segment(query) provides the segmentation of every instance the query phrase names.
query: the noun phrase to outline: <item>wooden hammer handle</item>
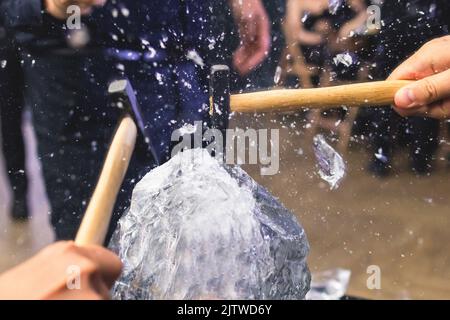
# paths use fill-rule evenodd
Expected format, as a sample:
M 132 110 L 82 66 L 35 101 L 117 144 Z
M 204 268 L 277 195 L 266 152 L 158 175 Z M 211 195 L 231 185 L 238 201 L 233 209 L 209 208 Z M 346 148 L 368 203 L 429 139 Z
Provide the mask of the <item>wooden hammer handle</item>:
M 412 81 L 396 80 L 394 81 L 380 81 L 321 88 L 309 89 L 284 89 L 233 95 L 232 94 L 230 103 L 232 112 L 259 112 L 282 111 L 296 110 L 302 108 L 326 108 L 342 106 L 354 107 L 367 106 L 376 106 L 391 105 L 394 101 L 395 94 L 398 90 Z
M 98 245 L 103 245 L 109 226 L 116 198 L 126 173 L 135 145 L 137 134 L 137 129 L 135 124 L 130 116 L 125 116 L 122 120 L 117 130 L 107 155 L 98 183 L 86 211 L 80 227 L 76 236 L 75 243 L 80 246 L 93 244 Z

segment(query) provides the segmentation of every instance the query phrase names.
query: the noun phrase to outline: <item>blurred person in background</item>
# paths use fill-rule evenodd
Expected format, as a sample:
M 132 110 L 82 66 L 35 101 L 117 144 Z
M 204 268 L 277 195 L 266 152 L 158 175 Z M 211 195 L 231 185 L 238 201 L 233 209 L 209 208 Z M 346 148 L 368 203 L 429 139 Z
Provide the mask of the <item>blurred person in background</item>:
M 316 86 L 327 86 L 334 74 L 335 80 L 354 80 L 357 74 L 359 63 L 353 36 L 359 32 L 367 18 L 365 1 L 361 0 L 333 1 L 323 0 L 314 1 L 303 0 L 289 0 L 284 26 L 288 49 L 287 53 L 299 78 L 302 87 L 308 88 Z M 342 61 L 338 59 L 334 64 L 332 58 L 344 52 L 351 61 Z
M 18 49 L 14 41 L 11 36 L 4 27 L 4 23 L 0 17 L 0 105 L 1 135 L 3 152 L 6 164 L 6 169 L 13 192 L 13 198 L 11 214 L 13 219 L 17 221 L 27 220 L 28 216 L 27 197 L 28 184 L 25 165 L 25 149 L 24 138 L 22 130 L 22 123 L 24 107 L 24 82 L 23 75 L 20 64 L 20 59 Z
M 366 5 L 363 0 L 332 1 L 324 0 L 315 1 L 307 0 L 289 0 L 284 25 L 284 30 L 287 40 L 287 45 L 281 65 L 284 71 L 282 78 L 286 85 L 305 88 L 324 87 L 356 81 L 363 77 L 364 65 L 362 59 L 367 57 L 363 49 L 365 45 L 365 22 L 367 18 Z M 309 110 L 306 115 L 309 125 L 306 133 L 308 137 L 315 135 L 320 127 L 336 129 L 340 134 L 339 149 L 347 146 L 354 120 L 357 114 L 354 109 L 349 110 L 345 108 L 335 108 L 324 111 L 320 110 Z M 335 123 L 347 120 L 339 129 Z
M 373 75 L 378 80 L 385 80 L 399 63 L 414 53 L 421 45 L 430 40 L 448 33 L 446 21 L 448 13 L 446 0 L 411 0 L 407 2 L 392 0 L 386 0 L 381 8 L 382 27 L 377 37 L 377 50 L 375 60 L 376 65 Z M 379 108 L 371 108 L 367 110 L 370 114 L 369 130 L 373 146 L 371 162 L 368 169 L 376 176 L 383 177 L 390 174 L 395 141 L 400 139 L 397 135 L 399 124 L 403 129 L 400 135 L 405 137 L 409 150 L 411 169 L 417 174 L 428 174 L 432 168 L 433 157 L 438 145 L 439 122 L 435 119 L 425 118 L 419 116 L 402 119 L 387 106 Z
M 110 298 L 109 291 L 121 272 L 122 264 L 117 256 L 105 249 L 97 246 L 78 247 L 71 242 L 59 242 L 44 249 L 34 257 L 20 265 L 0 275 L 0 299 L 106 299 Z M 446 53 L 450 48 L 450 37 L 446 36 L 429 42 L 392 72 L 389 77 L 390 80 L 419 80 L 415 83 L 407 86 L 398 91 L 395 96 L 395 110 L 403 116 L 413 116 L 417 115 L 439 119 L 450 119 L 450 56 Z M 68 276 L 68 268 L 79 265 L 80 277 L 79 290 L 72 290 L 67 284 L 74 284 Z M 47 268 L 42 268 L 43 264 Z
M 285 0 L 250 0 L 242 2 L 254 15 L 253 20 L 258 23 L 239 23 L 241 18 L 232 7 L 224 8 L 222 0 L 216 0 L 215 18 L 212 33 L 215 37 L 215 48 L 211 58 L 211 64 L 225 64 L 231 67 L 231 90 L 235 92 L 246 90 L 252 90 L 272 87 L 274 83 L 274 77 L 284 43 L 284 38 L 280 28 L 285 6 Z M 251 48 L 253 52 L 246 50 L 245 42 L 253 42 L 258 45 Z M 245 32 L 250 36 L 244 36 Z
M 0 3 L 6 26 L 15 32 L 15 39 L 21 45 L 26 88 L 25 94 L 28 104 L 33 110 L 39 153 L 52 210 L 51 220 L 58 239 L 73 239 L 96 182 L 108 145 L 120 116 L 120 111 L 108 106 L 107 85 L 111 80 L 124 76 L 129 77 L 143 111 L 145 124 L 149 127 L 155 152 L 160 163 L 164 163 L 170 156 L 172 131 L 196 120 L 207 121 L 208 92 L 207 79 L 209 68 L 207 64 L 211 42 L 210 7 L 203 2 L 192 0 L 157 0 L 135 1 L 76 0 L 72 1 L 50 0 L 2 0 Z M 234 62 L 238 69 L 250 70 L 262 62 L 265 52 L 265 38 L 260 36 L 260 27 L 269 22 L 264 17 L 260 0 L 243 1 L 237 0 L 214 0 L 221 9 L 230 5 L 242 39 L 237 54 L 244 58 Z M 150 156 L 143 141 L 137 145 L 126 179 L 118 196 L 112 227 L 128 206 L 133 186 L 157 161 Z M 79 5 L 83 17 L 80 27 L 68 28 L 70 15 L 67 11 L 69 5 Z

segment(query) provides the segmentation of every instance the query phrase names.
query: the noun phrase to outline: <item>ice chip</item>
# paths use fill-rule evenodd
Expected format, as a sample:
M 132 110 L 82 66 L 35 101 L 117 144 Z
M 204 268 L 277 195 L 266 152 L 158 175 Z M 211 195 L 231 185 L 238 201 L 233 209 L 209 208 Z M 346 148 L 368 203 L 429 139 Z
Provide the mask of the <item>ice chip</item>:
M 198 124 L 199 124 L 198 122 L 194 124 L 184 124 L 181 128 L 177 129 L 180 133 L 180 136 L 188 135 L 190 134 L 194 134 L 198 129 Z M 201 125 L 201 122 L 200 123 Z
M 280 83 L 281 78 L 283 70 L 282 69 L 280 66 L 277 66 L 274 77 L 274 84 L 277 85 Z
M 203 68 L 205 65 L 203 58 L 199 55 L 197 51 L 193 50 L 191 50 L 187 52 L 186 57 L 187 59 L 192 61 L 196 64 Z
M 342 5 L 343 4 L 343 0 L 329 0 L 329 10 L 330 14 L 335 15 L 339 9 Z
M 310 284 L 310 274 L 306 262 L 309 247 L 305 232 L 292 213 L 249 176 L 239 167 L 227 167 L 211 157 L 207 151 L 202 149 L 193 149 L 179 153 L 168 162 L 150 172 L 138 183 L 133 192 L 130 209 L 120 220 L 110 246 L 120 257 L 124 263 L 123 273 L 113 289 L 113 298 L 118 299 L 304 299 Z
M 311 288 L 306 297 L 307 300 L 338 300 L 344 297 L 350 282 L 351 272 L 350 270 L 340 269 L 336 269 L 313 273 L 312 277 Z
M 377 159 L 384 163 L 388 163 L 389 161 L 388 157 L 385 155 L 382 148 L 379 148 L 377 152 L 376 154 L 375 152 L 375 155 L 376 159 Z
M 346 171 L 346 167 L 343 159 L 326 141 L 323 135 L 318 134 L 314 138 L 314 151 L 318 164 L 320 177 L 327 182 L 330 186 L 332 190 L 337 189 L 340 183 L 345 176 Z
M 347 67 L 350 67 L 353 63 L 353 58 L 351 54 L 347 52 L 348 53 L 341 53 L 336 55 L 333 59 L 333 61 L 336 66 L 340 64 L 342 64 Z

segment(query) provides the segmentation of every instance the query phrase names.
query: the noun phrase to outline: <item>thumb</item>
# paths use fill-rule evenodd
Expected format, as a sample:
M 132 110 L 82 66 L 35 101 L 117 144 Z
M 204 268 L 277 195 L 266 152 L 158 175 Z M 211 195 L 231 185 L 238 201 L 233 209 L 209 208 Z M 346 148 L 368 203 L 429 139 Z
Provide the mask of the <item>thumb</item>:
M 399 108 L 414 108 L 420 106 L 429 105 L 433 103 L 444 99 L 450 97 L 450 70 L 424 78 L 399 90 L 395 96 L 395 105 Z

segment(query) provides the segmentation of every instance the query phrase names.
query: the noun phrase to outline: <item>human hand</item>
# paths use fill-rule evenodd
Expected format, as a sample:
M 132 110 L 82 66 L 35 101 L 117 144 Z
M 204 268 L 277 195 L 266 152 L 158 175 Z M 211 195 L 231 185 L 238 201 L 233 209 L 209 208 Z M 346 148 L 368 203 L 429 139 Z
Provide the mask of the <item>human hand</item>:
M 236 0 L 230 0 L 233 14 L 238 27 L 241 42 L 239 47 L 233 55 L 233 64 L 236 70 L 243 76 L 250 72 L 265 60 L 271 45 L 270 24 L 269 18 L 263 5 L 260 0 L 248 0 L 244 1 Z
M 94 246 L 78 247 L 72 242 L 59 242 L 46 248 L 29 260 L 15 268 L 0 275 L 0 299 L 38 300 L 44 299 L 61 300 L 88 300 L 109 299 L 109 291 L 121 272 L 122 264 L 117 256 L 102 247 Z
M 106 0 L 44 0 L 45 9 L 48 13 L 56 18 L 60 19 L 64 19 L 68 17 L 67 8 L 72 5 L 79 6 L 83 15 L 91 13 L 93 7 L 98 6 L 103 6 L 106 2 Z
M 410 58 L 400 65 L 390 76 L 387 80 L 419 80 L 406 86 L 398 91 L 395 96 L 395 109 L 401 116 L 423 116 L 440 119 L 446 119 L 450 117 L 450 57 L 449 53 L 450 49 L 450 35 L 430 41 L 426 44 Z

